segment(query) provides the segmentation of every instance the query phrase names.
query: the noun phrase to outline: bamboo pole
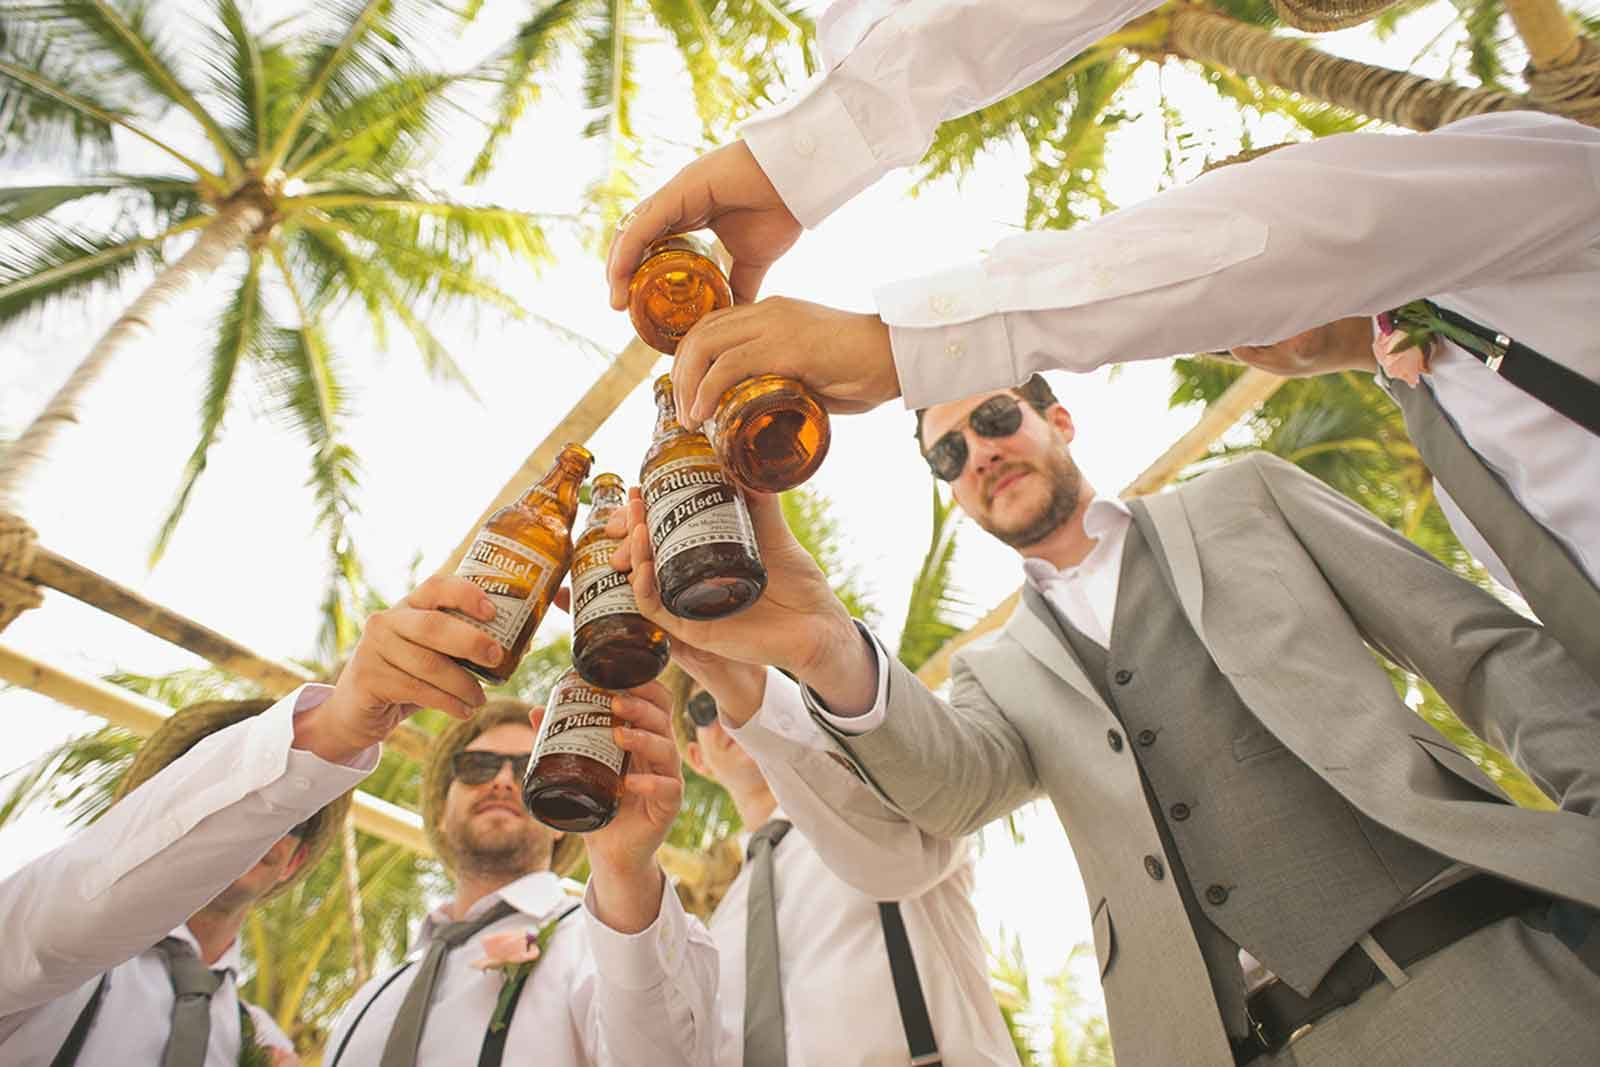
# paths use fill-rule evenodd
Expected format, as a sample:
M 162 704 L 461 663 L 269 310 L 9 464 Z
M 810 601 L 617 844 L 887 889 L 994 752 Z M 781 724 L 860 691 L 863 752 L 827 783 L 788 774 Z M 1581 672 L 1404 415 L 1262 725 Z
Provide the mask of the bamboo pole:
M 1251 367 L 1207 408 L 1198 422 L 1121 491 L 1121 499 L 1129 499 L 1154 493 L 1174 479 L 1183 469 L 1203 456 L 1214 441 L 1279 388 L 1287 379 Z M 948 680 L 953 657 L 961 648 L 1004 625 L 1016 608 L 1020 597 L 1020 590 L 1014 591 L 967 630 L 951 638 L 917 671 L 917 676 L 932 689 Z
M 562 446 L 570 442 L 584 442 L 600 427 L 641 382 L 649 377 L 661 355 L 636 338 L 626 346 L 567 413 L 525 459 L 468 530 L 467 535 L 437 570 L 441 573 L 453 573 L 473 541 L 479 528 L 495 511 L 514 501 L 552 466 Z
M 145 737 L 154 732 L 173 712 L 167 706 L 97 679 L 82 678 L 0 643 L 0 679 L 24 687 Z M 352 812 L 357 829 L 429 856 L 431 852 L 418 815 L 365 792 L 356 791 Z

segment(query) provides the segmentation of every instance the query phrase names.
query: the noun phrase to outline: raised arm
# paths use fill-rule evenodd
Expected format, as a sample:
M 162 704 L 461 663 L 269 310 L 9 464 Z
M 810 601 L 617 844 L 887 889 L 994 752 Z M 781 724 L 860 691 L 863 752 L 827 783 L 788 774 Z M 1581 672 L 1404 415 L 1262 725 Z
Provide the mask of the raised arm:
M 1284 517 L 1368 641 L 1391 659 L 1427 679 L 1468 727 L 1512 757 L 1564 810 L 1600 816 L 1600 691 L 1580 665 L 1538 625 L 1444 568 L 1419 548 L 1377 522 L 1369 513 L 1315 478 L 1284 462 L 1261 460 L 1252 464 Z

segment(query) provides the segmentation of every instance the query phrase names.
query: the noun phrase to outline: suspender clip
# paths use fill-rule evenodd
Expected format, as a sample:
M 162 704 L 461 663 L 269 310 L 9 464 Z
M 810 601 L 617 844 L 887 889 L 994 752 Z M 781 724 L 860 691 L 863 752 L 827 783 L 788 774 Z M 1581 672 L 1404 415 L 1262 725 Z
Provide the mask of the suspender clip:
M 942 1067 L 942 1059 L 938 1051 L 914 1056 L 909 1061 L 911 1067 Z
M 1490 344 L 1491 351 L 1485 354 L 1485 364 L 1492 372 L 1499 373 L 1502 364 L 1513 342 L 1511 338 L 1502 333 L 1497 333 Z

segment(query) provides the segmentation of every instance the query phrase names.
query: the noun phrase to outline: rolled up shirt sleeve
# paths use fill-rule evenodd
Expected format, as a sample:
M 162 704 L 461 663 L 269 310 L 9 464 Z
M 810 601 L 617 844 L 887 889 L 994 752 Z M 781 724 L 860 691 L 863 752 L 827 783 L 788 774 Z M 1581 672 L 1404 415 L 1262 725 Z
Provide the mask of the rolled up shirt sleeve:
M 818 35 L 827 72 L 792 99 L 744 124 L 741 135 L 791 211 L 804 226 L 813 227 L 889 170 L 917 162 L 927 150 L 940 123 L 988 105 L 1040 79 L 1081 50 L 1159 4 L 1155 0 L 837 0 L 820 19 Z
M 355 786 L 377 765 L 376 745 L 343 766 L 293 748 L 294 718 L 320 705 L 331 689 L 308 684 L 285 696 L 265 712 L 206 737 L 68 841 L 0 882 L 0 914 L 7 915 L 10 935 L 0 942 L 0 1017 L 52 1000 L 150 947 L 252 867 L 285 833 Z
M 905 404 L 918 408 L 1016 384 L 1048 368 L 1087 371 L 1112 363 L 1271 343 L 1343 317 L 1372 315 L 1420 297 L 1438 297 L 1539 274 L 1546 266 L 1582 254 L 1600 242 L 1600 132 L 1565 119 L 1528 112 L 1506 112 L 1468 118 L 1425 134 L 1346 134 L 1290 146 L 1252 161 L 1218 169 L 1190 183 L 1071 230 L 1031 232 L 1007 238 L 981 261 L 885 286 L 876 292 L 879 315 L 888 326 Z

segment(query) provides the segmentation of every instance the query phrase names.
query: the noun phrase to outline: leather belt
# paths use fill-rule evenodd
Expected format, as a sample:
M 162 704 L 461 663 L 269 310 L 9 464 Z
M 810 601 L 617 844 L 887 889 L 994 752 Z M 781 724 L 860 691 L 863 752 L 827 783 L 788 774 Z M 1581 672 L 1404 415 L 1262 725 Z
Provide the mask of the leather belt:
M 1373 939 L 1402 969 L 1499 920 L 1551 904 L 1551 897 L 1481 873 L 1455 884 L 1379 922 L 1369 931 Z M 1351 1003 L 1380 980 L 1382 972 L 1358 943 L 1340 957 L 1308 997 L 1302 996 L 1282 981 L 1276 979 L 1247 998 L 1247 1010 L 1253 1034 L 1232 1040 L 1236 1065 L 1243 1065 L 1279 1049 L 1323 1017 Z

